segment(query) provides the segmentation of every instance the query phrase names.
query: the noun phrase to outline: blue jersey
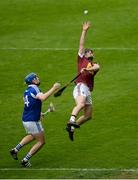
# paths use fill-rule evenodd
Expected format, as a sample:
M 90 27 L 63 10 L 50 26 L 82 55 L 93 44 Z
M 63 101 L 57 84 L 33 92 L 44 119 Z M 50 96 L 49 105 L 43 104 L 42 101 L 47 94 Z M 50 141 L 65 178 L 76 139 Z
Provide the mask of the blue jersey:
M 27 89 L 25 90 L 24 95 L 24 112 L 23 110 L 22 120 L 26 122 L 29 121 L 38 121 L 40 120 L 41 110 L 42 104 L 41 100 L 37 99 L 36 100 L 36 95 L 41 92 L 39 88 L 35 85 L 29 85 Z

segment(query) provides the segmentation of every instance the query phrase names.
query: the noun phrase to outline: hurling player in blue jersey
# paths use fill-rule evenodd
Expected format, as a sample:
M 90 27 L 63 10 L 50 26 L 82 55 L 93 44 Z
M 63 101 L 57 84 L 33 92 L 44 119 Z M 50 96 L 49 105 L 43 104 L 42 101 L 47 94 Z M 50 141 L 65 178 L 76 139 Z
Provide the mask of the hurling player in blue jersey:
M 41 113 L 42 101 L 46 100 L 49 96 L 53 94 L 56 90 L 60 88 L 60 84 L 59 83 L 55 83 L 52 88 L 48 91 L 44 93 L 42 93 L 40 89 L 37 87 L 40 85 L 40 81 L 38 77 L 35 73 L 31 73 L 25 77 L 25 82 L 28 86 L 24 93 L 24 109 L 22 117 L 23 125 L 28 135 L 27 135 L 12 149 L 10 151 L 11 156 L 16 160 L 18 160 L 18 156 L 17 155 L 23 146 L 29 143 L 34 140 L 36 140 L 36 144 L 34 144 L 32 148 L 29 151 L 26 156 L 22 159 L 21 164 L 24 167 L 30 167 L 31 165 L 29 161 L 30 158 L 39 150 L 40 150 L 45 143 L 44 130 L 41 123 L 40 118 L 41 120 Z

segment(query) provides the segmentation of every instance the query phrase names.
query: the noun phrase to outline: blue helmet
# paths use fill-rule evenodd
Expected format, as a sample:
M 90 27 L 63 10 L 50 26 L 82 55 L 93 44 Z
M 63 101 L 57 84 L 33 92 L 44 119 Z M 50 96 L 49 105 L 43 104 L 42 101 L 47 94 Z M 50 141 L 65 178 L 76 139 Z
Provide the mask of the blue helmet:
M 33 83 L 31 82 L 38 76 L 34 73 L 31 73 L 26 76 L 24 82 L 25 80 L 25 83 L 29 85 Z

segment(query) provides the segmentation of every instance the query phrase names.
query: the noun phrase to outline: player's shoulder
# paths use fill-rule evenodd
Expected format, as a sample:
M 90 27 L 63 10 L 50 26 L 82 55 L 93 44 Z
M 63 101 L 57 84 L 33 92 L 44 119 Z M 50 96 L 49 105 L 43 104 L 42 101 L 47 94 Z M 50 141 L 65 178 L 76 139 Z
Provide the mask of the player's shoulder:
M 78 52 L 78 57 L 79 59 L 83 59 L 84 57 L 84 53 L 82 53 Z
M 40 88 L 39 90 L 38 86 L 34 85 L 29 85 L 28 88 L 29 86 L 29 90 L 31 93 L 38 94 L 40 92 Z

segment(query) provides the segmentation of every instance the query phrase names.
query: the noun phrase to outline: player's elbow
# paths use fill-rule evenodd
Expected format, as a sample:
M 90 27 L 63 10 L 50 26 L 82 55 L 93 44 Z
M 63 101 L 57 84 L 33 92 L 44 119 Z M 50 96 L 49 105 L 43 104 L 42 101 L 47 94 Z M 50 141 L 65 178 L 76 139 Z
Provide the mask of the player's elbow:
M 98 72 L 100 69 L 100 65 L 99 64 L 95 64 L 93 68 L 94 73 L 95 72 Z
M 38 99 L 42 101 L 45 99 L 44 94 L 43 93 L 39 93 L 36 95 L 36 99 Z
M 47 99 L 43 96 L 42 96 L 38 98 L 40 99 L 39 100 L 43 101 Z
M 97 71 L 101 70 L 100 69 L 100 65 L 98 63 L 97 65 Z
M 95 64 L 94 68 L 96 68 L 94 69 L 98 71 L 100 69 L 100 65 L 99 64 Z
M 44 101 L 49 97 L 43 96 L 42 96 L 40 100 L 43 101 Z

